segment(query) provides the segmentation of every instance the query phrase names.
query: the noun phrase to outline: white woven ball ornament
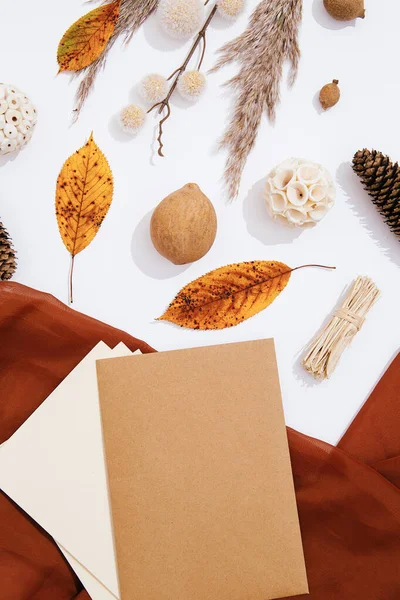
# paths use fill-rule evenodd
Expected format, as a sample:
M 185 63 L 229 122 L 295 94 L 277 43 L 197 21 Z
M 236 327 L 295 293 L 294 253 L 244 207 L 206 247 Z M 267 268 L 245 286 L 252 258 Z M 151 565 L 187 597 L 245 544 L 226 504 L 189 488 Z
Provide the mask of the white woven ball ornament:
M 186 39 L 198 31 L 201 27 L 204 16 L 204 5 L 202 0 L 160 0 L 157 12 L 157 16 L 159 20 L 160 24 L 164 31 L 172 37 L 179 39 Z
M 146 115 L 145 111 L 139 106 L 131 104 L 123 108 L 120 114 L 120 121 L 122 129 L 127 133 L 132 135 L 136 135 L 143 125 L 145 121 Z
M 161 75 L 157 74 L 149 74 L 142 79 L 140 83 L 139 90 L 140 94 L 144 101 L 148 103 L 153 104 L 159 102 L 164 99 L 168 92 L 168 83 L 165 77 Z
M 245 0 L 218 0 L 217 5 L 218 13 L 224 18 L 228 20 L 234 20 L 243 12 L 245 4 Z
M 206 78 L 204 74 L 196 70 L 191 71 L 185 71 L 179 78 L 177 87 L 179 92 L 183 98 L 192 102 L 196 102 L 205 90 L 206 84 Z
M 265 191 L 265 199 L 268 210 L 273 219 L 291 227 L 312 227 L 322 220 L 333 205 L 335 200 L 335 189 L 333 181 L 328 171 L 319 164 L 297 158 L 293 158 L 285 161 L 272 170 L 268 176 Z
M 16 87 L 11 85 L 7 85 L 0 83 L 0 155 L 4 155 L 12 152 L 21 150 L 31 139 L 37 119 L 37 112 L 34 106 L 28 97 Z

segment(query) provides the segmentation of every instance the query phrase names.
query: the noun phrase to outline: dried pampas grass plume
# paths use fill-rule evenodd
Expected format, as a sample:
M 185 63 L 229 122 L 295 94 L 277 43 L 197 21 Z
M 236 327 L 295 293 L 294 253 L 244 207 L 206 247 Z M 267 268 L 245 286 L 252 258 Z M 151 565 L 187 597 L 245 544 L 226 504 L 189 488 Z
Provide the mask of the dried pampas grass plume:
M 76 94 L 76 100 L 77 104 L 74 113 L 73 122 L 76 122 L 85 102 L 88 97 L 97 76 L 100 71 L 104 66 L 109 52 L 117 40 L 121 36 L 125 37 L 124 42 L 128 43 L 137 29 L 141 26 L 151 13 L 156 10 L 158 4 L 158 0 L 121 0 L 119 16 L 113 34 L 109 40 L 103 52 L 91 65 L 77 73 L 78 77 L 81 73 L 85 73 Z
M 302 14 L 302 0 L 262 0 L 252 14 L 248 28 L 241 35 L 225 45 L 219 51 L 221 55 L 211 72 L 214 72 L 234 61 L 238 61 L 240 65 L 239 73 L 225 84 L 233 88 L 237 94 L 234 110 L 230 123 L 220 143 L 220 148 L 226 148 L 228 152 L 224 177 L 229 198 L 237 198 L 242 172 L 248 156 L 255 143 L 263 112 L 267 111 L 269 119 L 273 122 L 280 95 L 279 89 L 284 61 L 289 59 L 291 66 L 288 84 L 293 85 L 297 74 L 300 52 L 298 42 L 298 30 Z

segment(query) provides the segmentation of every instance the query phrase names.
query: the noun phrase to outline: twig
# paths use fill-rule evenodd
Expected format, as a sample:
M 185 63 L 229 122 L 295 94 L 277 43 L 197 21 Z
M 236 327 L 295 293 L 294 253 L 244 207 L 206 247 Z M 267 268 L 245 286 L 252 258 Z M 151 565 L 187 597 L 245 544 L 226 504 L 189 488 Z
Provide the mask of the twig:
M 197 70 L 201 70 L 200 69 L 202 65 L 205 54 L 206 48 L 206 37 L 204 32 L 202 35 L 202 39 L 203 43 L 202 46 L 202 50 Z
M 148 114 L 158 107 L 160 115 L 165 108 L 167 109 L 167 114 L 159 121 L 159 134 L 157 139 L 159 143 L 158 153 L 160 157 L 164 157 L 162 150 L 163 146 L 162 139 L 163 129 L 163 125 L 169 117 L 171 113 L 170 103 L 170 99 L 177 86 L 180 77 L 187 67 L 196 49 L 202 40 L 203 44 L 202 50 L 197 70 L 200 69 L 204 58 L 206 47 L 206 31 L 214 16 L 217 10 L 217 6 L 214 5 L 202 28 L 198 33 L 190 50 L 183 64 L 174 71 L 167 79 L 169 82 L 172 78 L 173 81 L 166 97 L 152 106 L 147 112 Z

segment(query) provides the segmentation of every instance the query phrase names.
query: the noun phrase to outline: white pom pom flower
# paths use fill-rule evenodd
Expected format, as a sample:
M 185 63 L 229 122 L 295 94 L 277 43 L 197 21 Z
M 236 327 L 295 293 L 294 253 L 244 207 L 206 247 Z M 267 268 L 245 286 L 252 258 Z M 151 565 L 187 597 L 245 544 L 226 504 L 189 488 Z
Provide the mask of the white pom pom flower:
M 132 135 L 136 135 L 143 125 L 145 121 L 146 115 L 145 111 L 139 106 L 131 104 L 123 108 L 120 114 L 120 121 L 122 129 L 127 133 Z
M 35 108 L 28 97 L 17 89 L 15 86 L 0 84 L 0 155 L 20 150 L 28 143 L 31 138 L 37 119 L 37 113 Z M 23 125 L 26 121 L 29 125 L 29 128 Z
M 265 199 L 268 210 L 274 220 L 291 227 L 311 227 L 316 225 L 327 213 L 334 204 L 335 198 L 335 189 L 333 181 L 328 171 L 319 164 L 297 158 L 293 158 L 285 161 L 272 170 L 267 179 L 265 194 Z
M 179 78 L 177 87 L 179 92 L 183 98 L 192 102 L 197 101 L 204 91 L 206 86 L 206 78 L 204 74 L 196 70 L 191 71 L 185 71 Z
M 234 20 L 243 12 L 245 4 L 245 0 L 218 0 L 217 5 L 218 13 L 224 18 L 228 20 Z
M 142 79 L 139 86 L 139 92 L 144 101 L 150 104 L 154 104 L 164 99 L 168 92 L 168 83 L 165 77 L 161 75 L 157 74 L 149 74 Z
M 196 32 L 201 26 L 204 15 L 204 5 L 202 0 L 160 0 L 157 12 L 157 16 L 161 26 L 166 33 L 172 37 L 179 39 L 186 39 Z

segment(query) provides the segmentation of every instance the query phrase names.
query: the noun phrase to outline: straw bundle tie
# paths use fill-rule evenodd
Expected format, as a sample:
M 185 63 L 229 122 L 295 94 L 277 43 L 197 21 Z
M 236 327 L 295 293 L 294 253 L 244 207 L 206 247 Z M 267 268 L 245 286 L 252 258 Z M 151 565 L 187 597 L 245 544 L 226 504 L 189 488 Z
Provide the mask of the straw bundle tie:
M 334 314 L 337 318 L 344 320 L 353 325 L 357 332 L 360 330 L 365 320 L 365 318 L 353 312 L 347 310 L 343 308 L 339 308 Z

